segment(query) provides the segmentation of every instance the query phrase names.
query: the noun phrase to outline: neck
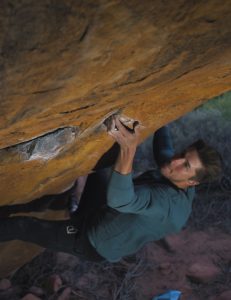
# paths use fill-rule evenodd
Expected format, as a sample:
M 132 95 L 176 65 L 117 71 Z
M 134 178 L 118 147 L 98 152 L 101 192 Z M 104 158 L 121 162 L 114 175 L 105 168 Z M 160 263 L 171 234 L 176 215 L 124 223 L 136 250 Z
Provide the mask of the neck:
M 185 189 L 189 188 L 189 186 L 187 182 L 183 181 L 171 181 L 173 185 L 174 185 L 180 189 Z

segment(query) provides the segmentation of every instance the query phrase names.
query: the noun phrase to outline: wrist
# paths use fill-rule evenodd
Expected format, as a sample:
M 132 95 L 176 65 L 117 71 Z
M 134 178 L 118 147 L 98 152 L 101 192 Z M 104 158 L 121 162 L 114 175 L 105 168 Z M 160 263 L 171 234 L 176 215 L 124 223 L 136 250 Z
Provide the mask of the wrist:
M 130 147 L 121 147 L 120 150 L 120 154 L 125 157 L 128 158 L 134 158 L 136 152 L 136 148 L 134 145 L 133 147 L 129 146 Z
M 125 175 L 131 173 L 132 171 L 133 162 L 136 150 L 136 148 L 133 148 L 133 150 L 131 147 L 127 148 L 120 149 L 120 152 L 117 159 L 114 169 L 121 174 Z

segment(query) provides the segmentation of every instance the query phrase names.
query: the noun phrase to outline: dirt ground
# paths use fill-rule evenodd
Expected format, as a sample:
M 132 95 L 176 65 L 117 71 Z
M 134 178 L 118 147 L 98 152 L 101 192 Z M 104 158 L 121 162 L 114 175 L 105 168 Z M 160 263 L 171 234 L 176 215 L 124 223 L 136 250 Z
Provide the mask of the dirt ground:
M 137 300 L 152 299 L 152 297 L 171 289 L 182 291 L 181 300 L 218 300 L 222 293 L 231 289 L 231 242 L 230 235 L 214 228 L 199 231 L 188 227 L 178 235 L 171 236 L 164 240 L 157 243 L 151 243 L 134 256 L 127 258 L 116 264 L 104 263 L 92 263 L 84 262 L 73 256 L 63 253 L 55 253 L 46 251 L 14 274 L 11 279 L 12 288 L 1 293 L 0 299 L 19 299 L 37 286 L 41 289 L 39 299 L 58 299 L 66 287 L 71 287 L 70 297 L 63 299 L 98 300 L 133 299 Z M 58 283 L 51 283 L 51 278 L 55 275 L 62 280 L 57 292 L 54 286 Z

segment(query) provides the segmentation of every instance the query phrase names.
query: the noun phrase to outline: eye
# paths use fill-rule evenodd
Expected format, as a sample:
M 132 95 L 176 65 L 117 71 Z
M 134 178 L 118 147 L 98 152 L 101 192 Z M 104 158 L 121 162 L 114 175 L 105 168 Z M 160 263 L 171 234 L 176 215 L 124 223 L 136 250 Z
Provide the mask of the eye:
M 186 160 L 184 164 L 185 169 L 188 170 L 190 169 L 190 165 L 188 161 Z

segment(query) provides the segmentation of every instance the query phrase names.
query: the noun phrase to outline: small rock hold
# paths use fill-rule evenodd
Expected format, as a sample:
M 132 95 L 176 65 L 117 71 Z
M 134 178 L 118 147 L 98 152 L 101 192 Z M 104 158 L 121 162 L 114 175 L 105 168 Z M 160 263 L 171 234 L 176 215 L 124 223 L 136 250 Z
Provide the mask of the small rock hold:
M 189 268 L 186 274 L 191 280 L 197 282 L 202 283 L 206 283 L 214 279 L 220 274 L 221 270 L 216 266 L 212 263 L 206 263 L 199 262 L 192 264 Z
M 231 290 L 229 290 L 224 292 L 218 297 L 218 299 L 216 300 L 230 300 L 231 298 Z
M 20 299 L 23 300 L 42 300 L 42 299 L 36 296 L 31 293 L 26 294 L 23 298 Z
M 61 287 L 62 285 L 62 281 L 59 275 L 58 274 L 54 274 L 48 278 L 48 289 L 51 290 L 51 291 L 56 293 Z
M 56 263 L 59 264 L 67 266 L 73 266 L 73 264 L 75 264 L 79 262 L 80 260 L 79 258 L 67 253 L 61 252 L 57 252 L 56 255 Z
M 0 289 L 1 291 L 9 289 L 11 287 L 11 283 L 10 280 L 9 280 L 5 278 L 3 279 L 1 279 L 0 282 Z
M 58 300 L 69 300 L 70 298 L 71 293 L 71 289 L 72 288 L 68 287 L 64 289 L 62 293 L 61 293 L 57 299 Z
M 42 288 L 36 286 L 32 286 L 31 288 L 30 286 L 29 292 L 31 292 L 31 293 L 36 295 L 37 296 L 43 296 L 45 293 Z
M 159 269 L 160 271 L 163 275 L 167 275 L 171 273 L 172 271 L 172 267 L 170 263 L 163 263 L 159 265 Z
M 164 246 L 168 251 L 173 252 L 177 252 L 178 249 L 182 248 L 183 241 L 180 234 L 173 234 L 168 236 L 163 239 Z

